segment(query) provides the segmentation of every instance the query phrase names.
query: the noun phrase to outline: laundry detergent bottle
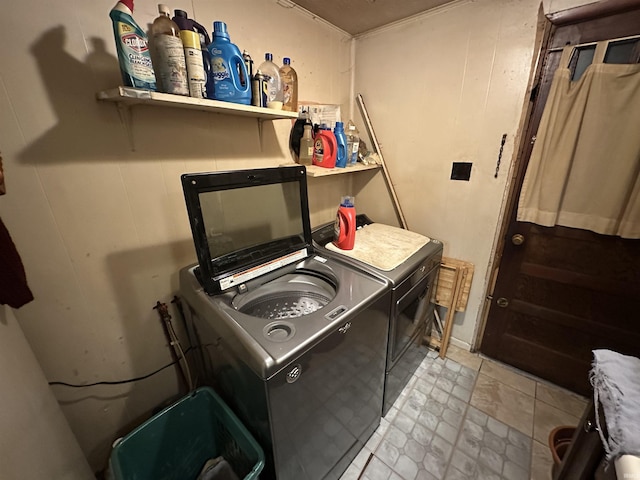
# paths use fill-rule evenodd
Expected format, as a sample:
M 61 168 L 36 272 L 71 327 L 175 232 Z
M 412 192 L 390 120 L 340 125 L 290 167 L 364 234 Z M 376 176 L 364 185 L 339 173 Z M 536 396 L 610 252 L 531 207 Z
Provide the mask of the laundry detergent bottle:
M 355 198 L 351 196 L 343 196 L 337 214 L 334 226 L 334 245 L 343 250 L 352 250 L 355 244 L 356 222 Z
M 237 46 L 230 42 L 226 24 L 216 20 L 213 24 L 213 39 L 209 47 L 209 51 L 211 63 L 211 71 L 214 81 L 214 93 L 213 98 L 217 100 L 249 105 L 251 104 L 251 87 L 245 63 L 241 53 Z
M 173 11 L 174 15 L 172 19 L 180 30 L 180 38 L 184 47 L 184 55 L 187 66 L 187 73 L 189 76 L 189 96 L 199 98 L 207 97 L 207 83 L 209 80 L 211 68 L 211 62 L 209 59 L 209 51 L 207 48 L 211 42 L 209 36 L 205 29 L 204 34 L 200 33 L 200 28 L 205 28 L 197 22 L 187 16 L 187 12 L 177 9 Z M 213 83 L 211 83 L 211 89 L 213 89 Z
M 148 39 L 144 31 L 137 25 L 132 16 L 134 5 L 133 0 L 120 0 L 109 13 L 112 20 L 118 58 L 124 86 L 156 91 L 156 80 L 148 45 Z
M 314 142 L 313 165 L 315 165 L 326 168 L 334 168 L 336 163 L 337 147 L 336 139 L 334 133 L 327 126 L 323 124 L 315 135 Z
M 334 129 L 334 135 L 336 139 L 337 149 L 335 166 L 339 168 L 343 168 L 347 166 L 348 161 L 347 142 L 347 138 L 343 126 L 343 122 L 336 122 Z
M 211 70 L 210 56 L 209 53 L 208 48 L 211 42 L 209 35 L 205 27 L 200 24 L 193 19 L 188 18 L 187 13 L 183 10 L 175 9 L 174 14 L 173 21 L 177 24 L 181 30 L 191 30 L 198 33 L 200 40 L 200 46 L 202 54 L 203 67 L 205 72 L 206 82 L 205 89 L 207 97 L 213 99 L 214 91 L 214 82 Z

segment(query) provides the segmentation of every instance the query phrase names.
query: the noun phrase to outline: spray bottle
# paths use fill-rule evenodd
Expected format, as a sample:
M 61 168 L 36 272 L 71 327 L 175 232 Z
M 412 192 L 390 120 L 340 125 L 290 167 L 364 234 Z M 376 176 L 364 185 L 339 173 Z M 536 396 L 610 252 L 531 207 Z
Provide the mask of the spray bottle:
M 289 144 L 290 148 L 296 158 L 300 156 L 300 143 L 304 133 L 304 127 L 308 124 L 313 132 L 313 125 L 311 122 L 308 111 L 303 108 L 299 114 L 292 128 L 290 133 Z
M 298 162 L 299 164 L 307 166 L 312 165 L 314 149 L 314 142 L 312 136 L 312 124 L 305 124 L 302 138 L 300 140 Z
M 341 200 L 340 206 L 337 212 L 336 220 L 334 226 L 334 245 L 343 250 L 352 250 L 355 244 L 356 222 L 355 197 L 351 196 L 343 196 Z

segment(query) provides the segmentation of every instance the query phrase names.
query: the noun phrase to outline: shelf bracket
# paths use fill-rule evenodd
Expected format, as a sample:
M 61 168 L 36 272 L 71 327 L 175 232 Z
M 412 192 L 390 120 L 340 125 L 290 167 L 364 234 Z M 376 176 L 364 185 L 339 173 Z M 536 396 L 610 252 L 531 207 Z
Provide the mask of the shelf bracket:
M 258 132 L 259 138 L 260 150 L 261 154 L 264 150 L 263 141 L 263 134 L 262 136 L 263 130 L 263 119 L 259 118 L 257 118 L 258 126 Z
M 132 128 L 132 112 L 130 106 L 122 103 L 118 101 L 116 104 L 121 123 L 125 131 L 131 151 L 135 153 L 135 146 L 133 133 Z

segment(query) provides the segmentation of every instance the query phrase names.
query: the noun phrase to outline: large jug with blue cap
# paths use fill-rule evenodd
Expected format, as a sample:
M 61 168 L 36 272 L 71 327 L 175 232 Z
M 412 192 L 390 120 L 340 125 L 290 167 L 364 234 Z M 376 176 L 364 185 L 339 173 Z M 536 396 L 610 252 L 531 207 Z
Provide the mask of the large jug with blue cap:
M 214 91 L 213 98 L 216 100 L 251 105 L 251 90 L 250 81 L 242 55 L 238 47 L 230 41 L 226 23 L 216 20 L 213 24 L 213 39 L 208 48 L 211 61 L 211 72 L 214 82 Z

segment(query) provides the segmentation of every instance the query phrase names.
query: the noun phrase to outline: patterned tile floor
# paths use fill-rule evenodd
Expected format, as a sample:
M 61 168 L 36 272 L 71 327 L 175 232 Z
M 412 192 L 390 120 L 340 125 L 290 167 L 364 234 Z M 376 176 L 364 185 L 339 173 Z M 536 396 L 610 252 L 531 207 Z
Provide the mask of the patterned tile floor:
M 546 437 L 551 429 L 560 424 L 576 425 L 586 405 L 586 400 L 556 387 L 524 375 L 517 371 L 451 346 L 447 359 L 440 359 L 434 351 L 425 349 L 426 357 L 388 414 L 382 419 L 379 427 L 340 480 L 550 480 L 552 463 Z

